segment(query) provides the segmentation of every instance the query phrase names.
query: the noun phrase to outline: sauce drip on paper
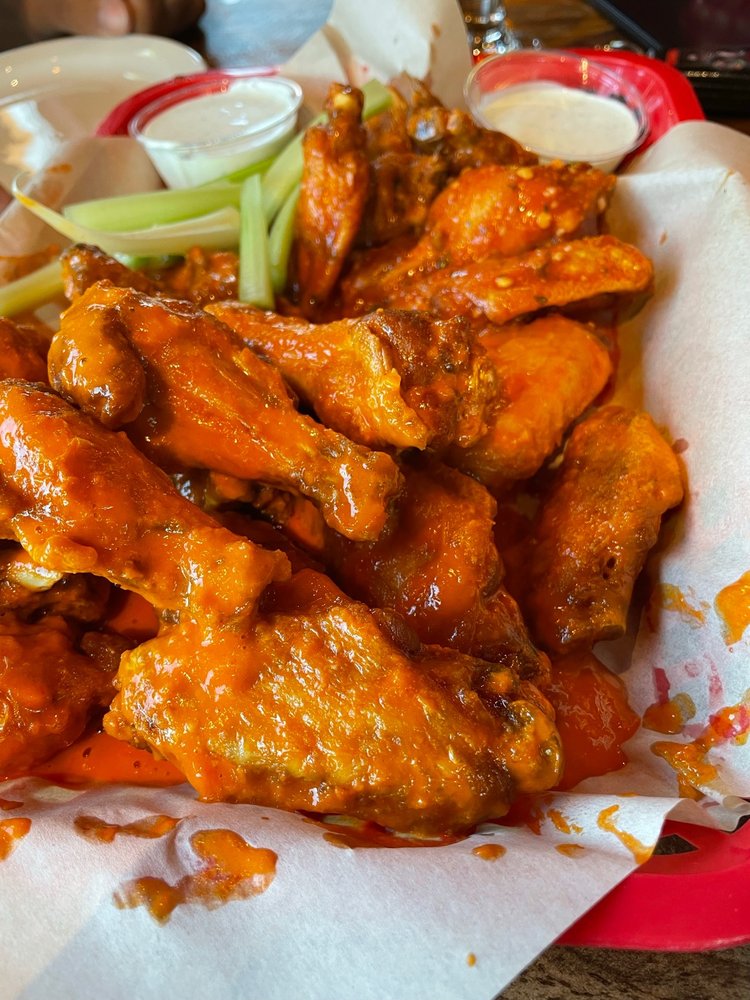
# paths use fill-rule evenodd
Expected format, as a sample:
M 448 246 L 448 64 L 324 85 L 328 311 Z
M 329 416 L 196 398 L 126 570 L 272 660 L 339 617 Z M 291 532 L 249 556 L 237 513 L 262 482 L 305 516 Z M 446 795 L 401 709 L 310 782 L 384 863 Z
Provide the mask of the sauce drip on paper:
M 720 744 L 730 742 L 741 744 L 746 742 L 750 733 L 750 690 L 740 704 L 723 708 L 709 718 L 708 725 L 694 741 L 683 744 L 666 741 L 655 742 L 651 747 L 652 752 L 667 761 L 677 774 L 680 795 L 695 798 L 695 789 L 709 784 L 718 777 L 717 767 L 708 760 L 709 751 Z
M 556 850 L 560 853 L 570 858 L 577 857 L 586 850 L 582 845 L 571 843 L 556 844 Z
M 645 710 L 642 722 L 643 727 L 648 730 L 665 734 L 675 734 L 682 731 L 686 723 L 694 717 L 696 713 L 695 704 L 687 693 L 679 693 L 671 699 L 654 703 Z
M 598 816 L 597 823 L 600 829 L 615 835 L 626 848 L 631 851 L 637 864 L 642 864 L 650 857 L 653 851 L 653 847 L 647 847 L 626 831 L 620 829 L 614 822 L 614 818 L 621 807 L 615 804 L 602 810 Z
M 27 835 L 31 828 L 32 823 L 31 819 L 27 818 L 18 817 L 8 819 L 0 820 L 0 861 L 7 859 L 17 845 L 18 841 Z
M 494 861 L 505 855 L 507 851 L 506 847 L 500 844 L 492 843 L 477 845 L 472 850 L 472 854 L 485 860 L 490 861 Z
M 148 839 L 157 839 L 171 832 L 181 820 L 163 815 L 151 815 L 127 824 L 117 824 L 111 823 L 94 816 L 81 814 L 76 817 L 74 824 L 76 831 L 86 838 L 108 843 L 113 842 L 117 834 Z
M 720 591 L 715 598 L 715 608 L 722 622 L 726 645 L 732 645 L 740 640 L 750 624 L 750 570 L 737 580 Z
M 225 829 L 200 830 L 191 836 L 190 844 L 201 865 L 198 871 L 184 876 L 177 884 L 171 885 L 162 878 L 145 876 L 126 883 L 115 895 L 115 903 L 120 909 L 144 906 L 159 923 L 166 922 L 176 907 L 188 903 L 198 903 L 208 908 L 215 908 L 235 899 L 243 899 L 266 891 L 275 878 L 277 857 L 273 851 L 252 846 L 237 833 Z
M 342 817 L 341 821 L 328 822 L 308 813 L 306 821 L 324 830 L 323 839 L 331 845 L 338 848 L 359 849 L 386 848 L 392 849 L 409 848 L 438 847 L 457 842 L 465 838 L 457 835 L 423 838 L 394 833 L 371 822 L 361 821 Z

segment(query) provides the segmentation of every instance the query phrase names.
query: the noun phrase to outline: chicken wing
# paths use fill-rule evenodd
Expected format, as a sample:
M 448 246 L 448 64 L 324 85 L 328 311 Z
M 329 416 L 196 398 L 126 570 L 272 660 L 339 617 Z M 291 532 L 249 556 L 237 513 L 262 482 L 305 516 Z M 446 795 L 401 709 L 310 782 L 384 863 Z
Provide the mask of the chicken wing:
M 512 670 L 434 647 L 408 656 L 380 629 L 368 607 L 348 599 L 322 575 L 306 569 L 267 593 L 262 613 L 245 630 L 213 629 L 208 633 L 187 621 L 124 655 L 118 678 L 119 691 L 104 724 L 110 735 L 147 744 L 178 766 L 203 799 L 241 801 L 320 813 L 343 813 L 402 831 L 433 834 L 464 830 L 484 819 L 504 814 L 516 793 L 550 788 L 558 778 L 560 763 L 558 737 L 546 703 L 530 684 L 516 681 Z
M 189 611 L 198 618 L 225 619 L 252 608 L 268 582 L 289 572 L 287 559 L 279 553 L 270 553 L 236 537 L 178 494 L 166 476 L 139 453 L 123 434 L 114 434 L 63 401 L 50 390 L 26 382 L 8 380 L 0 383 L 0 520 L 40 567 L 59 573 L 92 573 L 137 593 L 160 610 Z
M 410 625 L 423 642 L 446 646 L 485 659 L 510 665 L 523 677 L 537 680 L 545 675 L 549 663 L 532 645 L 514 599 L 501 587 L 503 568 L 493 538 L 496 504 L 486 489 L 472 479 L 434 461 L 422 460 L 405 467 L 405 488 L 381 537 L 374 543 L 352 543 L 331 535 L 325 546 L 325 561 L 334 578 L 354 597 L 374 606 L 395 611 Z
M 348 315 L 391 302 L 398 294 L 436 271 L 441 276 L 464 264 L 473 264 L 489 258 L 522 254 L 543 244 L 579 234 L 587 222 L 590 226 L 605 209 L 614 184 L 614 178 L 584 164 L 557 164 L 521 167 L 492 165 L 465 171 L 442 191 L 431 204 L 422 236 L 409 251 L 394 258 L 383 257 L 383 253 L 361 254 L 342 282 L 341 297 L 343 312 Z
M 527 582 L 521 602 L 533 635 L 545 649 L 560 653 L 588 647 L 600 640 L 616 638 L 624 633 L 634 583 L 658 535 L 662 514 L 682 501 L 683 491 L 678 460 L 647 414 L 609 405 L 578 424 L 568 442 L 561 465 L 540 509 L 527 554 Z
M 507 482 L 531 477 L 560 444 L 567 427 L 595 398 L 607 382 L 612 370 L 609 354 L 596 335 L 584 326 L 559 315 L 553 314 L 516 328 L 489 328 L 480 339 L 498 379 L 498 402 L 489 418 L 490 432 L 470 448 L 452 448 L 447 459 L 451 464 L 472 475 L 493 490 L 500 490 Z
M 479 439 L 486 428 L 485 412 L 495 393 L 495 377 L 484 353 L 460 318 L 438 321 L 417 312 L 381 311 L 360 318 L 319 325 L 230 302 L 209 305 L 206 309 L 236 331 L 250 348 L 278 368 L 286 381 L 324 424 L 371 448 L 442 448 L 456 441 L 466 446 Z
M 14 543 L 0 552 L 0 613 L 11 610 L 22 620 L 39 617 L 40 613 L 57 615 L 79 623 L 95 623 L 103 619 L 112 589 L 106 581 L 87 574 L 65 574 L 45 568 L 35 563 L 19 545 Z
M 500 260 L 489 260 L 452 270 L 435 271 L 391 291 L 384 305 L 397 308 L 427 310 L 440 317 L 462 315 L 502 325 L 513 319 L 548 307 L 580 302 L 605 294 L 635 294 L 649 291 L 653 278 L 653 268 L 649 259 L 636 248 L 610 236 L 590 237 L 536 249 L 521 255 Z
M 107 707 L 113 695 L 114 665 L 108 657 L 102 662 L 75 649 L 73 634 L 62 618 L 50 617 L 34 624 L 22 622 L 11 613 L 2 613 L 0 617 L 0 780 L 28 774 L 30 770 L 73 742 L 82 734 L 93 713 Z
M 366 138 L 361 122 L 363 95 L 358 89 L 333 83 L 326 101 L 327 122 L 307 128 L 303 142 L 304 168 L 295 226 L 295 240 L 292 250 L 292 267 L 296 296 L 304 315 L 313 316 L 318 305 L 326 300 L 338 278 L 346 257 L 355 240 L 362 219 L 368 192 L 368 164 L 365 150 Z
M 49 369 L 53 386 L 109 427 L 125 426 L 130 439 L 152 460 L 169 471 L 203 467 L 247 480 L 257 480 L 311 497 L 334 529 L 354 538 L 376 538 L 385 521 L 388 502 L 401 483 L 396 464 L 384 453 L 370 451 L 298 412 L 279 373 L 246 347 L 240 338 L 217 319 L 187 303 L 148 297 L 132 290 L 116 288 L 103 282 L 90 287 L 65 313 L 50 350 Z
M 64 250 L 60 257 L 65 294 L 71 303 L 98 281 L 105 280 L 118 287 L 129 288 L 154 296 L 163 295 L 188 301 L 201 305 L 212 301 L 236 298 L 237 286 L 238 259 L 236 253 L 228 251 L 209 252 L 199 247 L 191 248 L 179 263 L 145 273 L 127 267 L 95 246 L 84 244 L 74 244 Z
M 36 328 L 19 324 L 8 318 L 0 317 L 0 378 L 19 378 L 42 382 L 47 382 L 47 369 L 46 358 L 50 340 Z

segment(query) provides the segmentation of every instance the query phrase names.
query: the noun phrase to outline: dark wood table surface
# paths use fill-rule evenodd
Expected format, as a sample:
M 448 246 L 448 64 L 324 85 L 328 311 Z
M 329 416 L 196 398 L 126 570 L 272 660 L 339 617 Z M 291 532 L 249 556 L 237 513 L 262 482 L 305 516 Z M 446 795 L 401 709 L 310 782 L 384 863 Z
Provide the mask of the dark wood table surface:
M 750 945 L 726 950 L 686 954 L 551 947 L 502 993 L 505 1000 L 736 1000 L 750 1000 Z M 331 0 L 207 0 L 207 10 L 199 26 L 179 39 L 199 49 L 211 64 L 223 67 L 281 63 L 326 20 Z M 617 30 L 581 0 L 506 0 L 509 22 L 525 45 L 536 40 L 548 47 L 603 45 L 619 38 Z M 18 0 L 0 2 L 0 48 L 7 49 L 30 41 L 18 20 Z M 750 115 L 745 119 L 728 123 L 750 133 Z M 498 913 L 499 926 L 507 918 Z

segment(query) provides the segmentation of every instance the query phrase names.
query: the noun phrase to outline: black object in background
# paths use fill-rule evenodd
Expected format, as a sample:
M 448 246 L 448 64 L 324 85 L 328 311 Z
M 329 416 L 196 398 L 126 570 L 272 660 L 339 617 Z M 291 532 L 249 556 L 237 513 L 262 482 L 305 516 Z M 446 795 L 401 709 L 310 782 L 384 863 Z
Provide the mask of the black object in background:
M 750 48 L 750 3 L 746 0 L 586 0 L 589 4 L 603 14 L 627 36 L 654 56 L 663 58 L 670 49 L 706 51 L 721 48 L 743 46 Z
M 715 117 L 729 116 L 750 117 L 750 0 L 586 0 L 589 4 L 605 16 L 628 38 L 652 56 L 665 59 L 686 74 L 695 90 L 706 114 Z

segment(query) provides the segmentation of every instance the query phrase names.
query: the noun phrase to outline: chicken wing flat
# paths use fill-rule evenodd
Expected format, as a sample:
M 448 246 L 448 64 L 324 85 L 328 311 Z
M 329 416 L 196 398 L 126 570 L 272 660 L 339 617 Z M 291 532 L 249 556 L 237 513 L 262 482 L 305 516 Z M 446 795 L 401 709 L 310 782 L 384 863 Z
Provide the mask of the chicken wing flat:
M 494 490 L 499 490 L 508 482 L 531 477 L 560 444 L 566 429 L 596 397 L 606 384 L 612 370 L 609 354 L 596 335 L 583 325 L 552 313 L 527 325 L 514 328 L 489 327 L 480 339 L 496 372 L 498 384 L 498 402 L 489 419 L 490 429 L 486 436 L 469 448 L 452 448 L 447 460 Z
M 114 693 L 114 671 L 109 663 L 97 663 L 96 659 L 75 650 L 72 632 L 61 617 L 52 616 L 34 624 L 22 622 L 9 612 L 0 615 L 0 779 L 28 774 L 29 770 L 70 744 L 82 734 L 93 713 L 107 707 Z
M 399 308 L 427 310 L 441 317 L 460 315 L 482 319 L 501 325 L 523 315 L 535 313 L 544 308 L 580 302 L 606 294 L 634 294 L 648 291 L 653 281 L 653 268 L 649 259 L 635 247 L 610 236 L 584 238 L 551 246 L 541 247 L 521 255 L 500 260 L 489 260 L 455 269 L 433 272 L 391 291 L 386 305 Z
M 94 245 L 78 243 L 65 248 L 60 256 L 61 269 L 65 296 L 71 303 L 87 291 L 89 287 L 99 281 L 106 280 L 117 287 L 130 288 L 151 295 L 156 295 L 160 293 L 159 285 L 144 273 L 129 268 Z
M 467 445 L 478 439 L 486 427 L 485 412 L 496 391 L 492 367 L 461 319 L 435 320 L 425 314 L 392 310 L 320 325 L 259 310 L 234 302 L 207 305 L 207 310 L 233 329 L 251 349 L 276 366 L 290 386 L 327 426 L 368 447 L 424 448 L 429 445 L 440 450 L 455 441 Z
M 147 274 L 127 267 L 95 246 L 84 244 L 74 244 L 64 250 L 60 257 L 65 294 L 71 303 L 98 281 L 105 280 L 118 287 L 129 288 L 154 296 L 162 295 L 185 300 L 201 305 L 212 301 L 236 298 L 237 286 L 238 259 L 236 253 L 228 251 L 209 252 L 199 247 L 191 248 L 180 262 Z
M 474 656 L 512 666 L 520 676 L 536 680 L 544 676 L 549 663 L 532 645 L 515 601 L 501 586 L 503 567 L 494 542 L 495 501 L 483 486 L 456 470 L 425 459 L 405 468 L 405 489 L 395 506 L 390 522 L 377 542 L 353 543 L 333 536 L 326 542 L 324 558 L 333 577 L 352 596 L 372 606 L 398 612 L 423 642 L 446 646 Z
M 459 266 L 491 258 L 518 255 L 550 242 L 579 234 L 587 222 L 590 226 L 605 209 L 615 182 L 613 177 L 584 164 L 557 164 L 521 167 L 493 165 L 465 171 L 444 189 L 431 204 L 423 234 L 410 251 L 390 260 L 380 253 L 364 254 L 359 257 L 342 283 L 341 297 L 344 313 L 348 315 L 389 302 L 398 291 L 410 286 L 435 271 L 441 274 Z
M 574 429 L 548 495 L 544 498 L 529 546 L 525 595 L 521 602 L 533 635 L 545 649 L 560 653 L 588 647 L 600 640 L 617 638 L 624 633 L 634 582 L 658 536 L 662 514 L 682 501 L 683 491 L 678 460 L 647 414 L 609 405 L 595 412 Z
M 304 167 L 296 218 L 295 241 L 292 250 L 292 265 L 297 299 L 304 314 L 314 315 L 317 305 L 325 301 L 333 288 L 349 251 L 354 243 L 363 215 L 368 193 L 368 164 L 365 150 L 366 138 L 361 119 L 363 96 L 360 90 L 333 83 L 326 101 L 327 123 L 307 128 L 303 142 Z
M 237 538 L 177 493 L 166 475 L 150 463 L 123 435 L 113 433 L 66 403 L 51 391 L 29 383 L 9 380 L 0 382 L 0 418 L 5 432 L 0 437 L 0 509 L 4 526 L 42 568 L 61 573 L 92 573 L 139 594 L 158 609 L 189 611 L 196 616 L 220 620 L 252 607 L 269 581 L 288 572 L 287 558 Z
M 253 353 L 229 327 L 188 303 L 150 297 L 102 282 L 92 287 L 65 312 L 49 353 L 49 370 L 54 388 L 109 427 L 125 426 L 129 436 L 148 457 L 168 471 L 203 468 L 301 493 L 315 502 L 332 528 L 354 538 L 376 538 L 385 521 L 388 502 L 400 485 L 399 469 L 387 454 L 370 451 L 298 412 L 278 371 Z
M 0 378 L 17 378 L 43 382 L 47 382 L 47 369 L 46 358 L 50 340 L 36 328 L 19 324 L 8 318 L 0 317 Z
M 547 789 L 557 781 L 560 765 L 558 737 L 547 705 L 531 684 L 519 683 L 509 669 L 434 647 L 408 656 L 381 630 L 369 608 L 348 599 L 322 575 L 306 569 L 266 595 L 263 612 L 244 629 L 204 629 L 187 621 L 124 655 L 118 677 L 119 691 L 104 724 L 110 735 L 146 743 L 181 769 L 203 799 L 241 801 L 320 813 L 343 813 L 402 831 L 427 833 L 465 830 L 483 819 L 504 814 L 517 792 Z

